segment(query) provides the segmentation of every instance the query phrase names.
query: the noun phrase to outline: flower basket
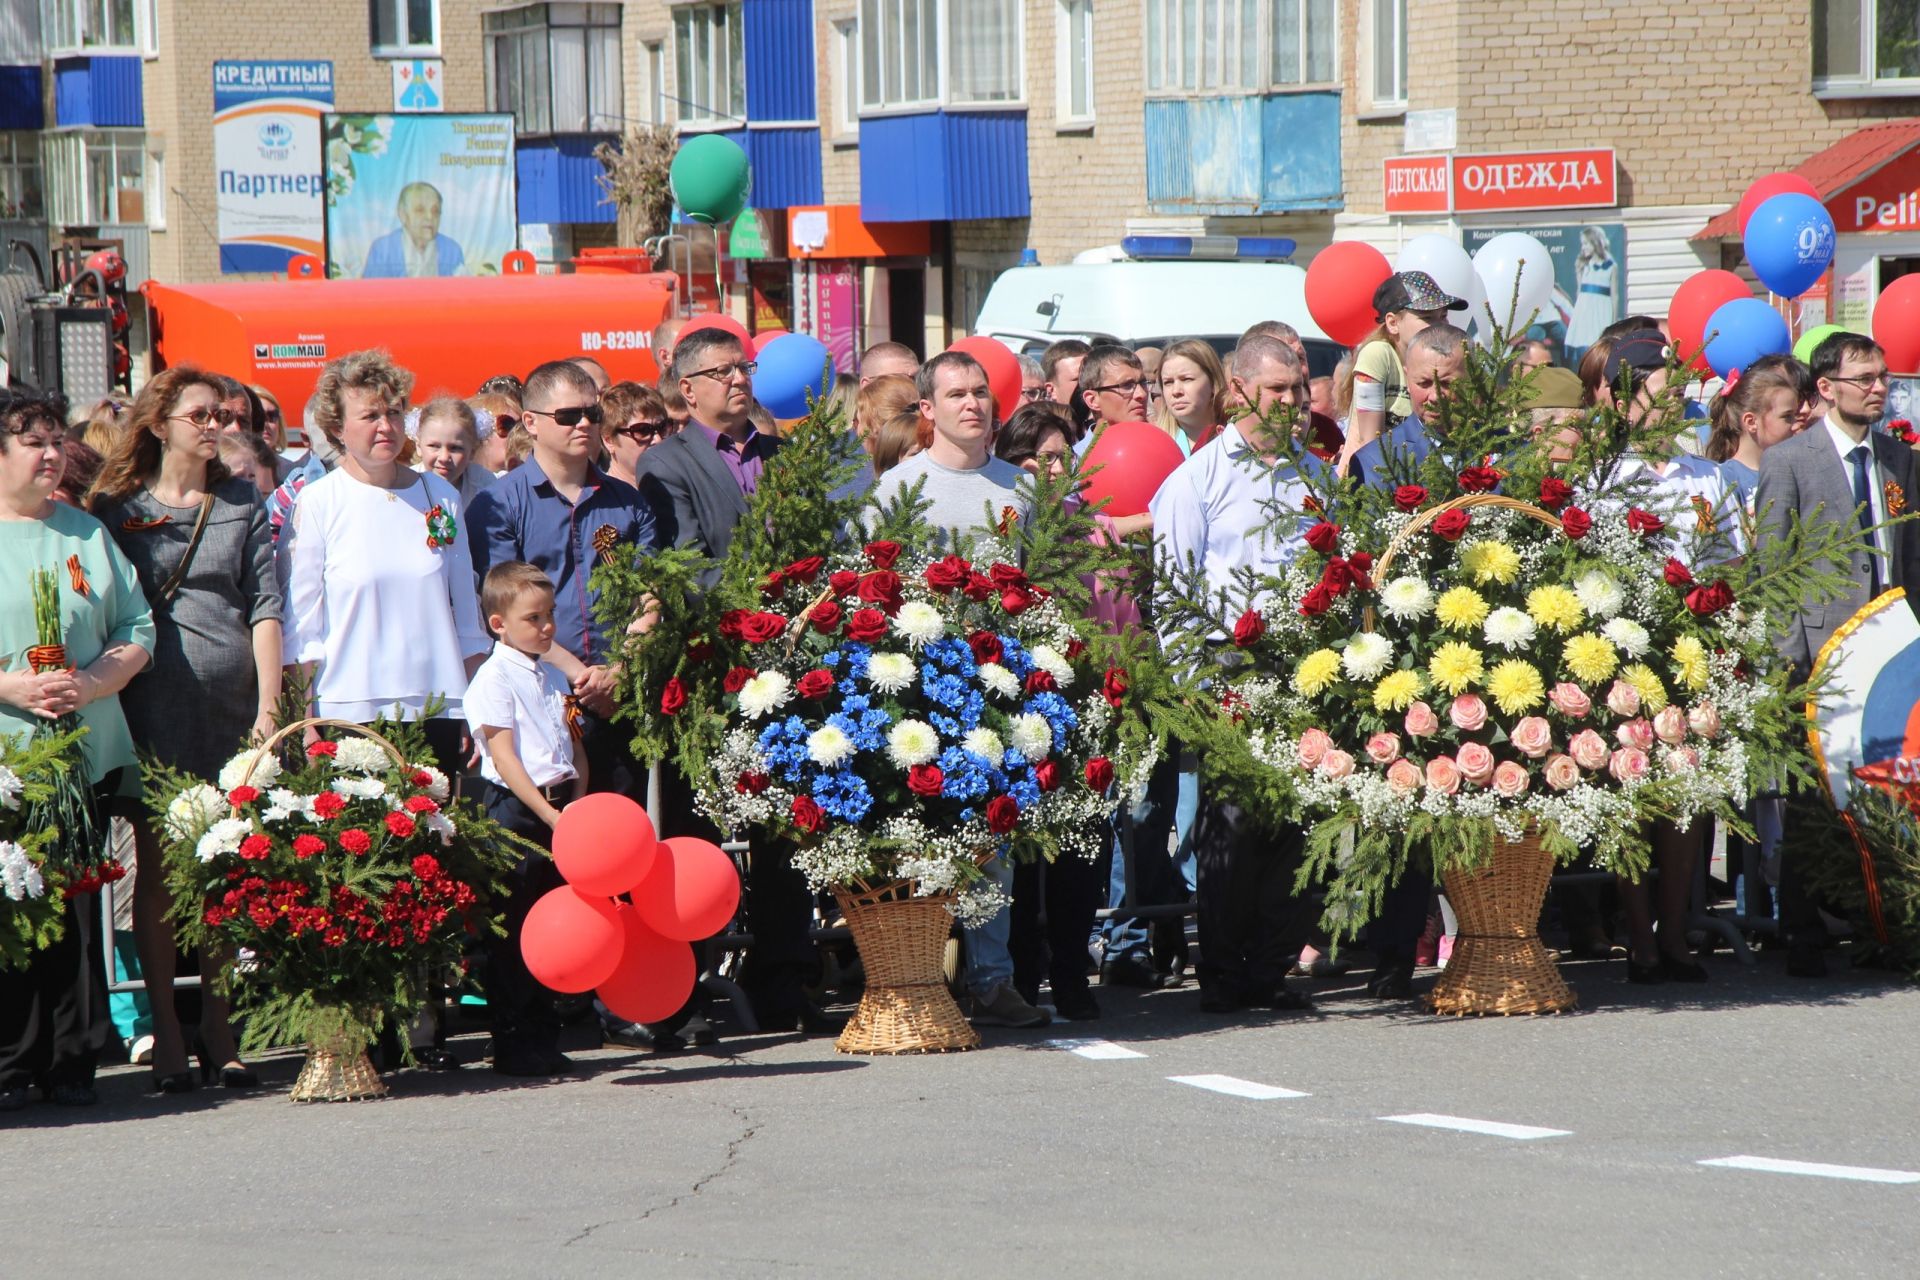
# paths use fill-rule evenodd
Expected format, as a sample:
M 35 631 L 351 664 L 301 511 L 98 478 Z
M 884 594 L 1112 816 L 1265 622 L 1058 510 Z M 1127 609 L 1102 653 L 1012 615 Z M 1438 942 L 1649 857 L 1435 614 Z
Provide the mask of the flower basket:
M 866 974 L 866 989 L 855 1013 L 835 1043 L 841 1053 L 894 1054 L 963 1050 L 979 1047 L 979 1038 L 948 991 L 941 965 L 953 918 L 951 895 L 914 896 L 911 883 L 896 881 L 873 885 L 862 880 L 853 886 L 835 886 L 833 894 L 852 934 Z
M 390 1092 L 370 1059 L 365 1038 L 349 1029 L 350 1019 L 342 1018 L 340 1031 L 319 1034 L 309 1042 L 303 1066 L 290 1094 L 291 1100 L 297 1102 L 323 1102 L 365 1100 L 385 1097 Z
M 1445 892 L 1460 922 L 1450 962 L 1426 1000 L 1436 1013 L 1461 1015 L 1560 1012 L 1578 1003 L 1537 934 L 1537 924 L 1554 862 L 1532 831 L 1514 842 L 1495 834 L 1489 865 L 1473 870 L 1454 868 L 1443 872 Z

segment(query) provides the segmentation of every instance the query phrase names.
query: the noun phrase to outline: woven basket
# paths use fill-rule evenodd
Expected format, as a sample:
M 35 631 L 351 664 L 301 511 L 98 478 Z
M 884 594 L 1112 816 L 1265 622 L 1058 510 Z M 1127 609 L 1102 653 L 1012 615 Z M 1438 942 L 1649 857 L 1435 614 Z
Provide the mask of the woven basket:
M 389 1090 L 370 1060 L 365 1044 L 343 1037 L 335 1037 L 309 1044 L 304 1064 L 289 1097 L 296 1102 L 324 1102 L 372 1099 L 388 1096 Z
M 899 881 L 873 886 L 864 882 L 834 889 L 835 898 L 855 941 L 866 975 L 866 990 L 851 1020 L 835 1043 L 842 1053 L 887 1054 L 964 1050 L 978 1047 L 980 1040 L 947 989 L 942 963 L 953 919 L 948 896 L 914 897 L 911 882 Z
M 1559 1012 L 1575 1007 L 1576 997 L 1560 976 L 1556 964 L 1537 934 L 1537 923 L 1552 870 L 1552 858 L 1532 832 L 1514 843 L 1495 835 L 1491 861 L 1486 867 L 1472 871 L 1448 870 L 1443 875 L 1445 893 L 1460 923 L 1448 965 L 1426 1000 L 1436 1013 L 1461 1015 Z

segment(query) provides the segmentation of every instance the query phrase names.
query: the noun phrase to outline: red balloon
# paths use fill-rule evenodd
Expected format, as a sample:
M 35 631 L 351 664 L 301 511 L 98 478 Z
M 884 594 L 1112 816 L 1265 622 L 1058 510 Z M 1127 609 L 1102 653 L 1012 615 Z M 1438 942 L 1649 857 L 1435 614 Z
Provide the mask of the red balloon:
M 644 1023 L 661 1021 L 683 1008 L 696 982 L 696 965 L 692 947 L 686 942 L 664 938 L 646 926 L 635 909 L 621 903 L 618 913 L 625 945 L 614 973 L 597 986 L 596 994 L 609 1010 L 626 1021 Z
M 787 335 L 789 331 L 783 328 L 776 328 L 768 330 L 763 330 L 753 335 L 751 349 L 755 357 L 759 356 L 767 345 L 777 338 Z
M 1670 304 L 1668 316 L 1668 334 L 1675 352 L 1684 359 L 1690 359 L 1690 367 L 1703 374 L 1712 373 L 1704 354 L 1706 327 L 1713 313 L 1727 302 L 1753 296 L 1751 288 L 1740 277 L 1729 271 L 1713 269 L 1696 272 L 1679 287 Z
M 632 891 L 633 902 L 646 926 L 666 938 L 689 942 L 714 936 L 728 924 L 738 907 L 741 889 L 738 871 L 728 855 L 712 842 L 692 837 L 674 837 L 664 841 L 649 873 Z
M 1749 220 L 1760 205 L 1773 196 L 1785 193 L 1801 193 L 1820 201 L 1823 197 L 1812 184 L 1797 174 L 1783 172 L 1764 176 L 1750 185 L 1738 203 L 1736 214 L 1739 233 L 1744 236 Z
M 630 891 L 646 874 L 656 857 L 656 833 L 644 808 L 626 796 L 610 793 L 588 795 L 566 806 L 553 833 L 552 854 L 557 867 L 565 880 L 586 895 L 613 897 Z
M 1871 321 L 1872 337 L 1883 347 L 1889 370 L 1897 374 L 1920 372 L 1920 275 L 1906 275 L 1896 280 L 1884 290 L 1875 303 Z
M 1142 514 L 1165 479 L 1185 460 L 1178 445 L 1165 430 L 1146 422 L 1113 423 L 1103 430 L 1083 460 L 1087 469 L 1101 468 L 1087 481 L 1086 500 L 1090 505 L 1111 498 L 1101 512 L 1113 517 Z
M 544 895 L 531 909 L 521 929 L 521 950 L 529 971 L 543 986 L 560 993 L 582 993 L 593 989 L 610 976 L 620 962 L 623 933 L 611 899 L 585 896 L 565 885 Z
M 1315 323 L 1330 339 L 1347 347 L 1357 346 L 1378 324 L 1373 307 L 1374 292 L 1394 272 L 1391 264 L 1379 250 L 1361 241 L 1343 241 L 1332 244 L 1314 256 L 1307 270 L 1304 289 L 1306 306 Z
M 716 313 L 704 313 L 690 318 L 680 330 L 675 339 L 675 346 L 689 334 L 702 329 L 719 329 L 733 335 L 750 351 L 754 349 L 752 336 L 741 322 L 727 315 Z
M 950 346 L 949 350 L 970 354 L 986 371 L 995 406 L 995 419 L 1005 422 L 1019 406 L 1023 379 L 1017 357 L 1001 342 L 988 336 L 976 335 L 961 339 Z

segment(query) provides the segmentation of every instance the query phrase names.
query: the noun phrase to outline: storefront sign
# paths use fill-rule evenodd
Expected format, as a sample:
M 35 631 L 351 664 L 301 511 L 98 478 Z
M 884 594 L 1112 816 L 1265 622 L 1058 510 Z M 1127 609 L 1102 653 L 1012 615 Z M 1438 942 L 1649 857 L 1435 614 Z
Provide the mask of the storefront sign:
M 1920 152 L 1907 152 L 1826 200 L 1826 206 L 1839 233 L 1858 232 L 1890 232 L 1920 230 Z
M 1555 285 L 1552 311 L 1540 318 L 1536 328 L 1553 345 L 1558 362 L 1573 368 L 1606 327 L 1624 316 L 1626 292 L 1626 229 L 1621 223 L 1468 229 L 1464 243 L 1470 254 L 1494 236 L 1506 231 L 1518 231 L 1536 238 L 1547 250 L 1554 269 Z
M 1384 210 L 1391 214 L 1446 213 L 1449 209 L 1449 162 L 1446 156 L 1389 157 L 1384 163 Z
M 214 63 L 214 155 L 217 174 L 216 205 L 221 272 L 282 272 L 296 255 L 320 256 L 323 252 L 324 214 L 321 154 L 321 115 L 333 106 L 333 64 L 327 61 L 221 61 Z
M 1486 155 L 1399 157 L 1386 160 L 1384 211 L 1393 214 L 1514 211 L 1608 207 L 1617 204 L 1616 164 L 1613 149 L 1595 149 Z
M 505 114 L 329 115 L 324 118 L 328 276 L 374 278 L 497 274 L 504 256 L 517 247 L 516 188 L 513 117 Z

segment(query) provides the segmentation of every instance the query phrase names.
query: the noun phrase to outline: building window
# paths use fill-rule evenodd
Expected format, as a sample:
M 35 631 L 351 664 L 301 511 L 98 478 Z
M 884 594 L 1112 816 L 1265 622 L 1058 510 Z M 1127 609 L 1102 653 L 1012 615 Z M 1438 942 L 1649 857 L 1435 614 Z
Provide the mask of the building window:
M 840 139 L 856 139 L 859 130 L 858 113 L 860 103 L 859 78 L 860 58 L 858 21 L 850 18 L 833 23 L 832 57 L 833 137 Z
M 618 130 L 623 114 L 620 62 L 620 5 L 554 3 L 483 14 L 489 109 L 513 114 L 518 133 L 574 133 Z
M 644 43 L 641 50 L 641 99 L 638 116 L 639 123 L 658 126 L 669 123 L 671 119 L 664 72 L 664 52 L 661 42 Z
M 0 132 L 0 218 L 12 220 L 38 220 L 44 216 L 42 173 L 40 161 L 40 136 L 32 132 Z
M 1158 94 L 1258 92 L 1270 88 L 1288 88 L 1336 82 L 1338 74 L 1335 50 L 1339 8 L 1334 0 L 1147 0 L 1147 90 Z
M 948 102 L 958 105 L 991 105 L 1017 102 L 1023 98 L 1024 86 L 1021 63 L 1023 7 L 1019 0 L 946 0 L 949 58 Z
M 371 0 L 371 47 L 375 56 L 409 56 L 437 51 L 438 47 L 437 0 Z
M 861 63 L 860 100 L 863 110 L 937 105 L 940 99 L 938 0 L 862 0 L 860 16 Z
M 1332 83 L 1336 78 L 1335 41 L 1338 18 L 1335 0 L 1273 0 L 1270 12 L 1271 80 L 1277 86 Z
M 1056 11 L 1056 39 L 1057 121 L 1063 124 L 1086 123 L 1094 118 L 1093 77 L 1093 0 L 1059 0 Z
M 864 111 L 951 105 L 994 106 L 1018 103 L 1023 99 L 1023 6 L 1017 0 L 930 0 L 860 0 L 860 104 Z
M 163 153 L 149 150 L 146 159 L 146 178 L 145 187 L 147 223 L 151 229 L 164 231 L 166 226 L 167 192 L 165 157 Z
M 47 186 L 47 213 L 50 221 L 61 226 L 89 226 L 145 223 L 148 217 L 146 201 L 147 153 L 140 131 L 62 131 L 45 134 L 44 158 Z
M 1406 102 L 1407 0 L 1368 0 L 1371 23 L 1372 66 L 1372 102 L 1377 107 L 1403 106 Z
M 117 49 L 132 52 L 140 47 L 136 21 L 135 0 L 52 0 L 49 10 L 51 49 L 56 51 Z
M 159 0 L 140 0 L 138 30 L 140 52 L 145 59 L 157 59 L 159 52 Z
M 679 106 L 683 122 L 703 124 L 744 122 L 746 112 L 742 4 L 737 0 L 730 4 L 681 6 L 674 11 L 675 55 Z
M 1813 77 L 1815 90 L 1867 90 L 1888 86 L 1908 95 L 1920 91 L 1914 82 L 1920 79 L 1920 7 L 1911 0 L 1813 0 Z

